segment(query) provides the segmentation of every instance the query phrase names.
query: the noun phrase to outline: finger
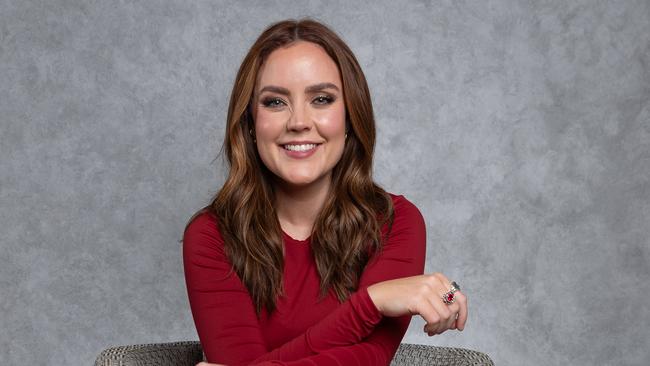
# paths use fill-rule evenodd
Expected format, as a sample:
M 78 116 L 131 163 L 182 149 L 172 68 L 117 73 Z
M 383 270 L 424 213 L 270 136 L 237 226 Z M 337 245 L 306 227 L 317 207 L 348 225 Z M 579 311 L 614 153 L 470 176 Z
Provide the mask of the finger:
M 457 329 L 457 322 L 458 312 L 456 311 L 457 312 L 453 312 L 452 318 L 449 326 L 448 329 Z
M 440 321 L 437 325 L 435 329 L 430 329 L 437 334 L 441 333 L 448 329 L 449 325 L 449 321 L 452 316 L 452 313 L 449 308 L 448 305 L 443 302 L 442 297 L 442 293 L 434 298 L 430 299 L 430 302 L 440 317 Z
M 433 307 L 434 306 L 429 305 L 429 311 L 425 314 L 421 314 L 424 319 L 426 323 L 423 330 L 431 335 L 436 334 L 438 328 L 441 322 L 441 318 L 437 312 Z
M 448 310 L 449 310 L 450 316 L 445 320 L 441 326 L 440 333 L 441 333 L 452 328 L 457 319 L 458 311 L 459 311 L 458 306 L 457 304 L 453 303 L 451 304 L 445 304 Z
M 437 311 L 431 303 L 427 297 L 422 297 L 417 306 L 417 311 L 420 315 L 424 319 L 426 323 L 424 327 L 424 332 L 430 333 L 436 329 L 440 323 L 441 319 Z
M 442 321 L 438 329 L 438 333 L 441 333 L 451 328 L 455 320 L 456 320 L 459 309 L 458 305 L 454 303 L 448 304 L 443 300 L 443 294 L 451 290 L 452 286 L 448 278 L 444 274 L 437 272 L 431 277 L 435 278 L 437 283 L 436 283 L 431 286 L 438 289 L 438 291 L 445 291 L 440 293 L 437 299 L 432 301 L 432 303 L 439 313 L 443 320 Z
M 445 325 L 445 330 L 450 329 L 456 329 L 457 325 L 456 323 L 460 309 L 460 306 L 458 302 L 454 301 L 454 303 L 450 304 L 447 305 L 451 313 L 450 317 Z
M 461 292 L 459 291 L 454 294 L 456 299 L 459 305 L 459 309 L 457 322 L 457 326 L 460 331 L 464 330 L 468 315 L 468 301 L 466 296 Z
M 454 296 L 456 300 L 454 303 L 459 303 L 460 305 L 457 318 L 456 325 L 457 328 L 462 331 L 467 318 L 467 304 L 466 297 L 459 291 L 454 292 Z M 443 274 L 438 272 L 433 274 L 436 278 L 442 282 L 451 291 L 451 281 Z M 463 319 L 461 322 L 461 313 L 462 312 Z M 459 297 L 462 298 L 459 302 Z

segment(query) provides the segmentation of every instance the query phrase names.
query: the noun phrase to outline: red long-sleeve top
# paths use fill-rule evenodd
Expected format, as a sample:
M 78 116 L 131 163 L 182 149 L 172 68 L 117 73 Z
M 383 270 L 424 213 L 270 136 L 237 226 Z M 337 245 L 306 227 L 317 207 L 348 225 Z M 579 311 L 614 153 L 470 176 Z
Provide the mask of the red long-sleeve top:
M 283 232 L 285 250 L 284 281 L 286 297 L 279 297 L 276 310 L 270 314 L 263 308 L 258 321 L 251 297 L 235 271 L 229 275 L 231 265 L 224 251 L 224 242 L 219 232 L 216 218 L 208 213 L 202 213 L 191 222 L 184 234 L 183 247 L 184 271 L 190 306 L 199 338 L 208 362 L 229 365 L 389 365 L 410 323 L 411 315 L 396 317 L 383 317 L 368 294 L 367 287 L 377 282 L 423 274 L 426 252 L 425 224 L 419 209 L 404 197 L 391 194 L 395 213 L 393 226 L 383 250 L 371 257 L 362 274 L 357 291 L 341 304 L 331 290 L 323 301 L 317 302 L 320 281 L 308 240 L 296 240 Z M 388 230 L 386 225 L 382 230 L 383 235 Z

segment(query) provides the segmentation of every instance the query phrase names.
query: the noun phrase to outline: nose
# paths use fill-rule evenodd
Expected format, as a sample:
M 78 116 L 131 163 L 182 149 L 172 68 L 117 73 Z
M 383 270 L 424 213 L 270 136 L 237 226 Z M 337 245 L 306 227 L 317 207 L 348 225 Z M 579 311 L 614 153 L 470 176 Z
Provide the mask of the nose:
M 308 108 L 303 105 L 304 104 L 298 103 L 293 109 L 290 117 L 287 123 L 287 130 L 293 132 L 297 132 L 308 131 L 312 128 L 312 123 L 310 119 L 310 114 Z

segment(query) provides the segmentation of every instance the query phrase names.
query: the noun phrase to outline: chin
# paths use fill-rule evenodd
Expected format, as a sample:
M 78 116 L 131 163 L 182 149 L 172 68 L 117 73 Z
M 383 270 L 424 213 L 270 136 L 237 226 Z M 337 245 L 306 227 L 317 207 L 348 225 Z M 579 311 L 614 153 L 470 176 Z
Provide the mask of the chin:
M 318 176 L 306 175 L 284 175 L 286 176 L 281 176 L 281 180 L 288 184 L 288 185 L 304 187 L 315 183 L 319 181 L 322 177 Z
M 292 167 L 283 166 L 281 169 L 272 170 L 279 183 L 297 187 L 303 187 L 316 184 L 323 183 L 324 180 L 331 176 L 331 171 L 326 170 L 318 167 Z
M 303 178 L 295 178 L 291 179 L 283 179 L 284 182 L 291 185 L 296 186 L 306 186 L 315 182 L 316 181 L 315 179 Z

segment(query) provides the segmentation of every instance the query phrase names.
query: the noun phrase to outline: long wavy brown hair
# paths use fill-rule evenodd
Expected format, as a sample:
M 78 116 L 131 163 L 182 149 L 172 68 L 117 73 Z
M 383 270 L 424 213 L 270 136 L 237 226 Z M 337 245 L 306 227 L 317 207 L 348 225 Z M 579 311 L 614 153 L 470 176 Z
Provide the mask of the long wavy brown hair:
M 380 251 L 386 236 L 382 236 L 382 226 L 387 223 L 389 232 L 393 221 L 393 205 L 389 194 L 372 180 L 372 163 L 375 138 L 375 124 L 370 95 L 365 77 L 353 53 L 335 32 L 316 20 L 304 18 L 299 20 L 290 19 L 272 24 L 259 36 L 243 60 L 236 77 L 230 98 L 225 136 L 222 149 L 227 159 L 229 174 L 223 186 L 209 205 L 200 210 L 190 218 L 188 224 L 201 213 L 209 211 L 217 217 L 218 228 L 224 240 L 225 252 L 232 264 L 233 269 L 249 291 L 259 317 L 263 305 L 270 312 L 275 310 L 277 296 L 284 295 L 283 278 L 284 258 L 282 230 L 276 213 L 273 175 L 262 162 L 249 132 L 254 126 L 252 113 L 255 85 L 260 67 L 271 52 L 300 40 L 311 42 L 321 46 L 337 65 L 341 74 L 348 132 L 342 157 L 333 169 L 329 195 L 313 226 L 310 243 L 320 278 L 320 295 L 322 299 L 330 289 L 342 303 L 357 289 L 360 276 L 372 255 Z

